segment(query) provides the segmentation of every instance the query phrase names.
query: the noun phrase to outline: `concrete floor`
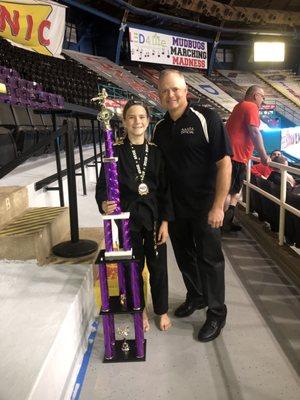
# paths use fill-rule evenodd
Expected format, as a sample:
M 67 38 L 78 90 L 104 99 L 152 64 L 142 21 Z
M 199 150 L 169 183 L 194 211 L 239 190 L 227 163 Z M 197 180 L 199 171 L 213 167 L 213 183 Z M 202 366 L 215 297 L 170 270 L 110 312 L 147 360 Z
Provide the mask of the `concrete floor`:
M 103 337 L 100 323 L 81 393 L 80 400 L 118 400 L 122 399 L 165 400 L 191 400 L 195 399 L 212 400 L 298 400 L 300 396 L 300 292 L 264 252 L 259 245 L 245 232 L 223 238 L 223 245 L 226 256 L 226 295 L 228 310 L 228 320 L 221 336 L 215 341 L 205 344 L 196 341 L 197 332 L 205 319 L 205 311 L 196 311 L 191 317 L 183 319 L 172 318 L 173 326 L 169 332 L 160 332 L 156 326 L 152 315 L 150 332 L 146 334 L 147 342 L 146 362 L 119 364 L 103 364 Z M 30 390 L 30 380 L 33 373 L 38 373 L 37 365 L 43 364 L 41 349 L 55 341 L 52 334 L 60 322 L 47 315 L 43 298 L 52 294 L 51 304 L 53 315 L 64 315 L 57 299 L 65 293 L 64 279 L 54 292 L 50 274 L 44 288 L 37 286 L 38 274 L 47 272 L 28 265 L 13 266 L 20 270 L 24 282 L 8 271 L 7 266 L 0 277 L 0 369 L 1 373 L 0 400 L 24 400 L 29 398 L 23 389 Z M 56 171 L 53 158 L 47 157 L 21 166 L 11 174 L 0 181 L 0 185 L 26 185 L 29 190 L 30 206 L 58 205 L 58 194 L 54 192 L 34 192 L 33 186 L 34 182 Z M 88 195 L 82 196 L 81 181 L 77 177 L 79 221 L 80 227 L 99 227 L 101 223 L 94 197 L 95 181 L 92 168 L 86 168 Z M 185 290 L 170 245 L 169 248 L 170 316 L 185 296 Z M 36 399 L 62 400 L 67 398 L 54 395 L 48 390 L 55 388 L 56 378 L 50 370 L 42 396 Z M 72 270 L 64 266 L 67 281 L 72 282 Z M 31 315 L 33 296 L 39 305 L 34 315 Z M 117 317 L 117 327 L 127 324 L 127 319 Z M 58 271 L 57 266 L 52 268 L 55 277 Z M 59 363 L 51 371 L 59 371 Z M 39 328 L 43 333 L 44 337 L 39 338 Z M 69 308 L 73 301 L 69 295 Z M 63 346 L 69 342 L 67 335 Z M 26 360 L 20 367 L 20 360 Z M 25 306 L 29 314 L 24 314 Z
M 152 319 L 150 332 L 146 334 L 147 342 L 146 363 L 103 364 L 103 337 L 101 323 L 94 343 L 93 350 L 79 400 L 117 400 L 121 399 L 168 400 L 196 399 L 215 400 L 286 400 L 299 399 L 300 389 L 300 320 L 299 290 L 287 280 L 252 238 L 245 232 L 232 237 L 228 236 L 222 240 L 226 255 L 226 294 L 228 310 L 227 324 L 219 338 L 212 342 L 203 344 L 196 341 L 198 329 L 205 320 L 205 310 L 196 311 L 191 317 L 183 319 L 172 318 L 173 327 L 167 332 L 160 332 Z M 170 245 L 169 248 L 170 315 L 185 296 L 185 291 Z M 116 327 L 128 325 L 127 318 L 123 316 L 116 318 Z

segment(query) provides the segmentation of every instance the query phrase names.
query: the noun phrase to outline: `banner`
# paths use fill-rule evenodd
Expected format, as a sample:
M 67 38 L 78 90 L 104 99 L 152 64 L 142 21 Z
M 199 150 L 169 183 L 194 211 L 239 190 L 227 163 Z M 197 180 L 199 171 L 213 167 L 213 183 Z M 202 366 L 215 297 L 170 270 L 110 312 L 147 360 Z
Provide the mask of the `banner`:
M 244 89 L 244 94 L 248 88 L 252 85 L 255 85 L 262 86 L 264 90 L 266 99 L 270 99 L 271 100 L 277 98 L 281 97 L 280 96 L 276 94 L 272 88 L 262 82 L 260 78 L 259 78 L 253 73 L 244 71 L 232 70 L 218 70 L 219 74 L 220 73 L 238 86 Z
M 0 36 L 10 40 L 13 44 L 26 49 L 46 55 L 58 57 L 61 53 L 64 36 L 65 26 L 65 8 L 66 7 L 51 1 L 25 0 L 14 1 L 12 0 L 0 1 Z
M 291 74 L 286 71 L 282 71 L 260 71 L 256 74 L 261 77 L 265 81 L 272 86 L 281 93 L 287 98 L 299 107 L 300 107 L 300 85 L 298 81 L 294 79 L 294 77 L 289 75 Z
M 214 83 L 226 93 L 228 94 L 236 100 L 239 101 L 244 100 L 245 90 L 239 86 L 235 84 L 230 80 L 224 76 L 213 74 L 215 75 L 211 78 Z
M 281 129 L 281 149 L 282 150 L 290 156 L 299 161 L 300 161 L 300 126 L 295 127 Z
M 83 53 L 70 50 L 63 50 L 63 53 L 69 56 L 84 65 L 109 81 L 115 84 L 121 88 L 137 96 L 142 98 L 160 110 L 162 109 L 156 89 L 144 81 L 123 68 L 104 57 L 101 57 Z
M 217 86 L 199 73 L 188 72 L 183 72 L 184 75 L 188 84 L 201 93 L 218 104 L 222 107 L 231 112 L 237 103 L 237 101 L 230 96 Z
M 131 55 L 131 60 L 134 61 L 145 62 L 159 64 L 173 65 L 179 67 L 185 67 L 205 69 L 207 68 L 207 42 L 186 37 L 169 35 L 151 31 L 129 28 L 129 32 Z

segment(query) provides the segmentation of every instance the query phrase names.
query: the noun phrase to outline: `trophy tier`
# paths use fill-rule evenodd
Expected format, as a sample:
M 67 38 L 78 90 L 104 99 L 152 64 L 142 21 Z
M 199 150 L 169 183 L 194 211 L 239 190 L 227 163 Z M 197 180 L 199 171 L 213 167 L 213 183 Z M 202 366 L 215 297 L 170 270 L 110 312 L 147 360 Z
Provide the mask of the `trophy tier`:
M 117 251 L 113 252 L 111 252 L 112 256 L 106 257 L 106 250 L 102 249 L 99 253 L 97 258 L 95 262 L 95 264 L 105 263 L 106 264 L 116 264 L 121 262 L 124 264 L 128 264 L 132 262 L 139 262 L 139 260 L 135 258 L 135 257 L 133 254 L 129 257 L 127 257 L 127 256 L 121 259 L 118 256 L 114 257 L 113 258 L 113 253 L 118 253 Z
M 134 309 L 130 303 L 130 298 L 126 299 L 129 303 L 126 307 L 121 304 L 120 301 L 120 297 L 118 296 L 110 296 L 109 299 L 109 310 L 102 310 L 102 308 L 101 307 L 100 315 L 116 314 L 132 314 L 141 313 L 143 310 L 143 306 L 138 309 Z
M 144 343 L 144 356 L 142 357 L 137 357 L 136 354 L 136 347 L 135 340 L 131 339 L 125 341 L 129 344 L 129 351 L 125 353 L 122 349 L 123 340 L 116 340 L 115 343 L 115 355 L 111 359 L 103 358 L 103 363 L 107 363 L 126 362 L 133 362 L 146 361 L 146 344 L 147 340 L 145 338 Z

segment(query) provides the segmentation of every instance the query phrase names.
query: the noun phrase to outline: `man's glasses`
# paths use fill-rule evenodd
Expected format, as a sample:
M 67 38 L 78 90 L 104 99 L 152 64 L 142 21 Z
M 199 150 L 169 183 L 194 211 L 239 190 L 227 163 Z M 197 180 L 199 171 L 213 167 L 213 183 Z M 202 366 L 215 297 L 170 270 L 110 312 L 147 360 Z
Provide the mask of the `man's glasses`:
M 265 96 L 261 93 L 257 92 L 256 94 L 260 95 L 262 98 L 264 102 L 265 100 Z

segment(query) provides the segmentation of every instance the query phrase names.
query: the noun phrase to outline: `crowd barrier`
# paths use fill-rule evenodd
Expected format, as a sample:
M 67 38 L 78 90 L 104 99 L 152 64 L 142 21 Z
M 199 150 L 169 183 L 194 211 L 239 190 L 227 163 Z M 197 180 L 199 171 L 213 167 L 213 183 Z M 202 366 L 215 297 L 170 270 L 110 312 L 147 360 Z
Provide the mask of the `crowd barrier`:
M 283 245 L 285 239 L 288 244 L 300 247 L 300 189 L 298 186 L 297 190 L 287 191 L 287 172 L 293 174 L 296 178 L 300 176 L 300 169 L 293 167 L 273 162 L 270 162 L 269 166 L 280 170 L 281 176 L 281 185 L 276 185 L 268 180 L 251 175 L 251 165 L 252 161 L 260 162 L 260 158 L 252 157 L 248 164 L 247 169 L 246 179 L 244 183 L 246 187 L 246 202 L 242 204 L 246 207 L 246 214 L 255 211 L 261 221 L 265 221 L 269 223 L 272 231 L 279 233 L 279 244 Z

